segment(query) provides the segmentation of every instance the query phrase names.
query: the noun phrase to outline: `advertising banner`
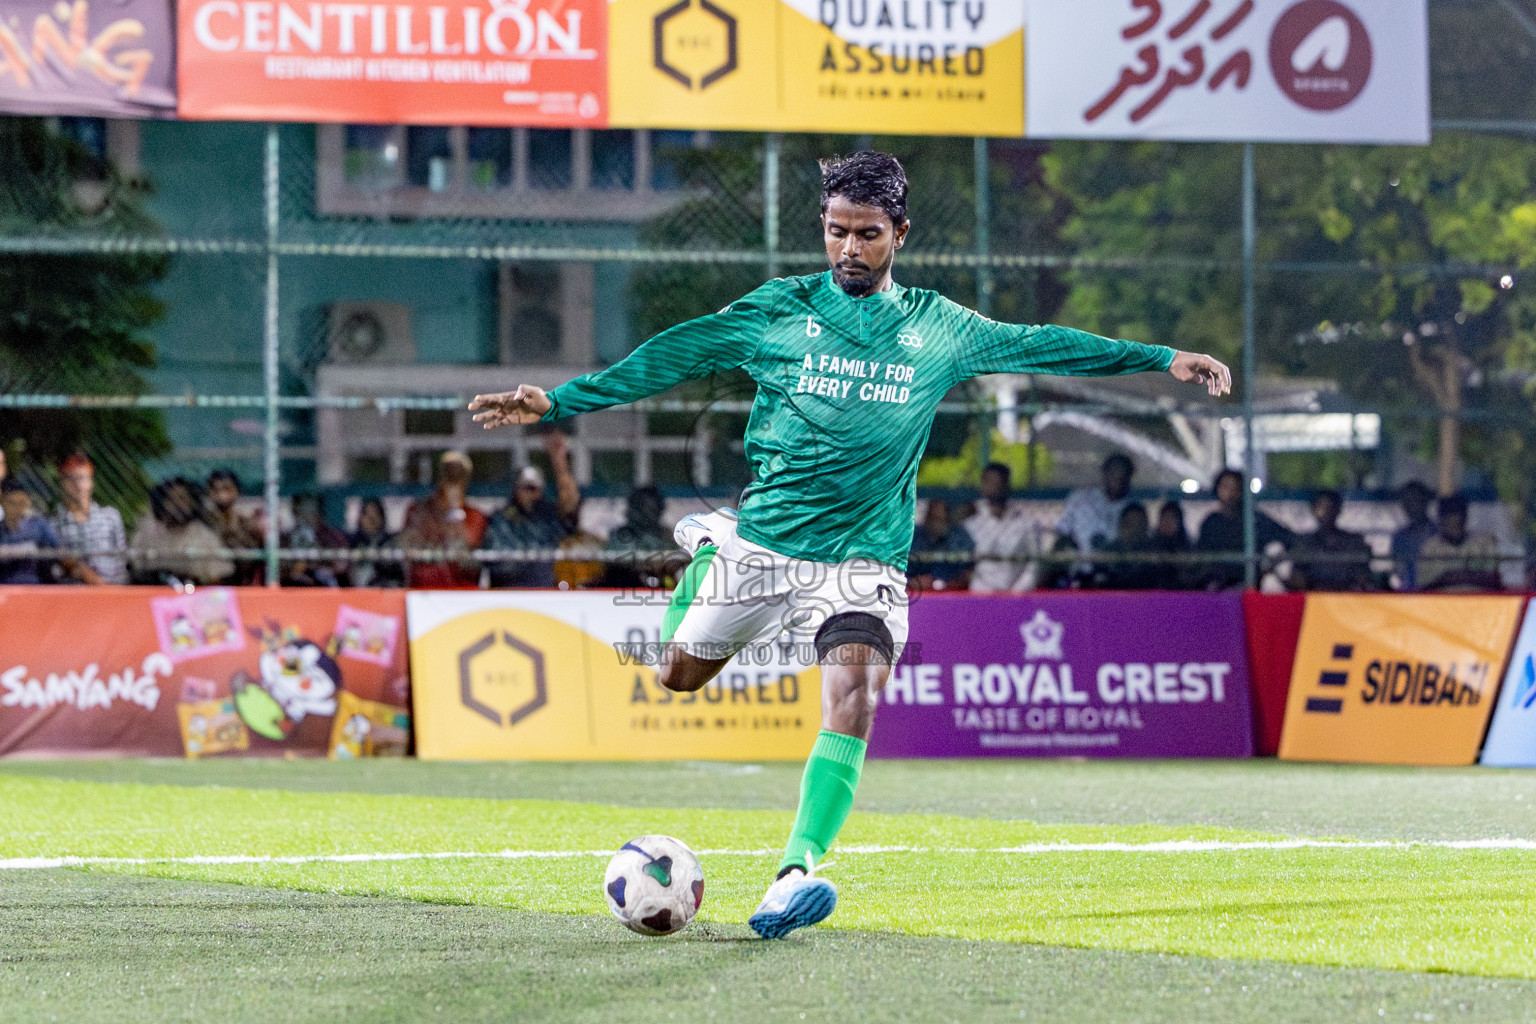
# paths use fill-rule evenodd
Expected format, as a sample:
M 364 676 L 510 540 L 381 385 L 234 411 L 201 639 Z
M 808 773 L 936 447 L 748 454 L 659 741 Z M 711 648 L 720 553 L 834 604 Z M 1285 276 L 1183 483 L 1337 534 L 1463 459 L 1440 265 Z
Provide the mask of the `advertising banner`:
M 0 111 L 33 115 L 140 117 L 173 117 L 176 110 L 174 38 L 171 0 L 7 0 L 0 8 Z
M 1023 129 L 1023 0 L 611 0 L 609 14 L 613 43 L 610 78 L 613 125 L 630 127 L 820 132 L 1020 136 Z
M 1536 620 L 1527 604 L 1523 623 L 1513 649 L 1504 677 L 1480 760 L 1485 765 L 1504 767 L 1536 767 Z
M 300 0 L 182 0 L 179 6 L 180 114 L 184 118 L 426 124 L 601 126 L 607 121 L 607 0 L 405 0 L 387 5 L 311 3 Z
M 399 591 L 206 588 L 185 595 L 148 588 L 0 587 L 0 755 L 51 756 L 341 756 L 406 752 L 409 740 L 409 690 L 403 634 L 404 598 Z
M 1045 594 L 1015 597 L 925 596 L 910 605 L 911 647 L 893 671 L 878 711 L 869 755 L 878 757 L 1081 756 L 1148 757 L 1248 757 L 1253 749 L 1248 672 L 1240 597 L 1236 594 Z
M 1255 752 L 1261 756 L 1275 756 L 1278 751 L 1307 594 L 1301 593 L 1265 594 L 1247 590 L 1243 595 L 1243 610 L 1247 630 L 1255 719 Z
M 1523 600 L 1519 597 L 1411 595 L 1309 595 L 1307 599 L 1279 753 L 1282 759 L 1428 765 L 1469 765 L 1477 758 Z
M 820 685 L 813 652 L 788 644 L 759 645 L 739 655 L 705 689 L 689 694 L 672 693 L 658 685 L 656 661 L 664 600 L 615 592 L 413 592 L 407 597 L 418 756 L 429 759 L 641 760 L 692 758 L 720 760 L 802 759 L 809 753 L 820 727 Z
M 1430 138 L 1427 0 L 1201 0 L 1195 3 L 1166 0 L 1038 0 L 1031 5 L 1028 24 L 1027 131 L 1031 137 L 1131 139 L 1394 143 L 1425 144 Z

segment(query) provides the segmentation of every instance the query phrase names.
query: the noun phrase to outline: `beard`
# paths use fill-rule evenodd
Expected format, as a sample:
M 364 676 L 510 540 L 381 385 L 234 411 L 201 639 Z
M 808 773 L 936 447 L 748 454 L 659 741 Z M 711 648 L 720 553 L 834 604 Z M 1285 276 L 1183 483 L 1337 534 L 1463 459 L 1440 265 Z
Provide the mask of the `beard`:
M 862 262 L 842 260 L 832 265 L 833 281 L 848 295 L 855 298 L 866 297 L 874 291 L 876 284 L 894 264 L 894 250 L 880 266 L 872 268 Z

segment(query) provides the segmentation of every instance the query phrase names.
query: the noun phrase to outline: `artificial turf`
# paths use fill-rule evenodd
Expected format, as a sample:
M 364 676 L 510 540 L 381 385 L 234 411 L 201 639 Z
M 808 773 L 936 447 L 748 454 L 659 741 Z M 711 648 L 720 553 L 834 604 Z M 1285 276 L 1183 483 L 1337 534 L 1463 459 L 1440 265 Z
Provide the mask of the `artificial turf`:
M 233 864 L 112 864 L 82 870 L 0 871 L 1 1014 L 4 1019 L 90 1019 L 115 998 L 156 1017 L 178 1017 L 178 997 L 227 1017 L 231 969 L 253 1020 L 362 1015 L 378 1020 L 431 1018 L 440 992 L 450 1019 L 610 1020 L 624 991 L 644 1010 L 625 1019 L 706 1019 L 715 1014 L 750 1019 L 968 1019 L 1536 1020 L 1536 957 L 1530 942 L 1536 851 L 1441 848 L 1000 853 L 1022 843 L 1145 843 L 1172 839 L 1269 840 L 1294 835 L 1411 839 L 1533 838 L 1533 778 L 1523 773 L 1352 769 L 1272 764 L 916 763 L 872 765 L 854 814 L 830 872 L 844 896 L 830 924 L 776 945 L 750 941 L 740 924 L 761 894 L 790 820 L 792 765 L 539 766 L 240 762 L 10 763 L 0 765 L 0 858 L 63 856 L 162 858 L 220 855 L 561 851 L 568 857 Z M 604 851 L 648 830 L 677 833 L 705 854 L 709 885 L 699 925 L 669 941 L 633 937 L 605 916 L 598 887 Z M 304 982 L 285 1013 L 271 987 L 280 975 Z M 329 968 L 329 986 L 292 972 L 307 957 Z M 149 980 L 138 996 L 101 964 Z

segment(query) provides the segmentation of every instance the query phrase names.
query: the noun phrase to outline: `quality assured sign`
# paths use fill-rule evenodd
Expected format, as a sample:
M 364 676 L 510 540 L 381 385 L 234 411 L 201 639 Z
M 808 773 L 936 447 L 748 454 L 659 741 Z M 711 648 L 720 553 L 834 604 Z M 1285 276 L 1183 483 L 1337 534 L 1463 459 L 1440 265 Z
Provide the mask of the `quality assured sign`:
M 1023 127 L 1023 0 L 612 0 L 610 12 L 614 43 L 610 81 L 614 124 L 622 126 L 863 133 L 1020 135 Z
M 179 6 L 180 114 L 187 118 L 433 124 L 586 126 L 606 124 L 606 0 L 411 0 L 387 4 L 303 2 L 299 0 L 184 0 Z
M 1028 26 L 1027 131 L 1033 137 L 1406 143 L 1428 143 L 1430 134 L 1426 0 L 1074 0 L 1032 4 Z
M 893 670 L 876 717 L 870 755 L 885 757 L 1065 756 L 1172 757 L 1247 757 L 1253 750 L 1248 670 L 1240 598 L 1236 594 L 1037 595 L 1026 598 L 947 596 L 916 600 L 911 607 L 911 647 Z

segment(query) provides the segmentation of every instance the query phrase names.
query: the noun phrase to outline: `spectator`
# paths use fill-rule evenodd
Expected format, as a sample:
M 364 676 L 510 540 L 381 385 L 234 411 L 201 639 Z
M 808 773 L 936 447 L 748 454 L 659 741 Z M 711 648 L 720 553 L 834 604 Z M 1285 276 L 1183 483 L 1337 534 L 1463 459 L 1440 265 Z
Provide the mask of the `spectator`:
M 51 556 L 39 554 L 40 550 L 59 549 L 61 544 L 48 522 L 33 513 L 31 496 L 17 480 L 9 479 L 0 482 L 0 508 L 6 517 L 0 523 L 0 585 L 34 585 L 54 582 L 53 570 L 54 560 Z
M 1011 472 L 1006 465 L 994 462 L 984 468 L 981 478 L 981 499 L 974 514 L 962 524 L 973 542 L 976 559 L 971 575 L 970 589 L 976 593 L 1019 592 L 1033 590 L 1036 580 L 1036 567 L 1029 557 L 1038 554 L 1038 540 L 1035 525 L 1022 508 L 1009 502 Z
M 971 560 L 936 560 L 921 557 L 928 554 L 970 555 L 974 547 L 973 541 L 963 526 L 952 522 L 949 506 L 944 500 L 935 498 L 928 502 L 923 520 L 914 531 L 908 575 L 909 585 L 916 590 L 963 590 L 967 588 L 972 564 Z
M 82 453 L 67 458 L 60 468 L 64 501 L 51 520 L 51 525 L 62 546 L 74 550 L 82 559 L 76 575 L 88 584 L 125 584 L 129 581 L 125 551 L 127 544 L 124 524 L 119 510 L 101 506 L 94 501 L 94 466 Z
M 1157 583 L 1158 569 L 1148 556 L 1154 551 L 1149 529 L 1150 524 L 1147 510 L 1141 502 L 1131 501 L 1124 506 L 1118 519 L 1115 537 L 1111 540 L 1100 539 L 1097 545 L 1098 551 L 1121 557 L 1094 564 L 1091 580 L 1092 586 L 1097 589 L 1132 590 L 1152 589 Z
M 1312 511 L 1318 525 L 1314 532 L 1298 537 L 1293 552 L 1292 589 L 1320 591 L 1359 591 L 1371 588 L 1370 566 L 1371 550 L 1364 538 L 1339 528 L 1337 522 L 1342 509 L 1342 496 L 1335 490 L 1324 490 L 1317 493 L 1312 502 Z
M 347 539 L 347 546 L 355 552 L 363 552 L 381 557 L 398 548 L 395 536 L 387 531 L 387 519 L 382 501 L 376 497 L 363 501 L 359 512 L 358 527 Z M 386 557 L 353 560 L 349 574 L 351 585 L 357 587 L 377 587 L 398 588 L 404 586 L 405 572 L 403 561 Z
M 555 583 L 561 589 L 582 588 L 599 584 L 606 570 L 605 562 L 578 557 L 574 558 L 563 558 L 554 565 Z M 576 524 L 575 531 L 561 541 L 559 546 L 562 553 L 589 553 L 600 550 L 605 546 L 603 539 L 582 529 L 579 525 L 580 519 L 580 506 L 572 517 L 572 522 Z
M 1459 592 L 1502 589 L 1502 581 L 1498 569 L 1497 545 L 1493 537 L 1485 534 L 1469 534 L 1467 527 L 1469 504 L 1464 495 L 1456 494 L 1440 498 L 1437 504 L 1438 532 L 1423 543 L 1418 560 L 1418 577 L 1424 590 Z
M 218 584 L 231 578 L 235 570 L 234 563 L 218 553 L 222 546 L 218 535 L 201 518 L 202 496 L 194 483 L 182 477 L 174 477 L 161 482 L 150 493 L 151 516 L 140 520 L 130 545 L 134 552 L 131 561 L 133 582 L 160 584 L 193 583 L 203 585 Z
M 521 470 L 515 482 L 510 504 L 489 523 L 482 545 L 486 550 L 500 552 L 554 550 L 576 530 L 576 518 L 581 499 L 579 488 L 571 472 L 568 442 L 563 434 L 552 431 L 544 435 L 544 443 L 556 479 L 556 502 L 552 503 L 546 498 L 547 483 L 544 475 L 537 467 L 527 466 Z M 556 585 L 554 561 L 501 561 L 488 563 L 491 587 L 546 588 Z
M 397 539 L 402 548 L 443 552 L 435 561 L 412 561 L 407 563 L 407 584 L 413 588 L 430 589 L 467 589 L 479 587 L 481 565 L 471 554 L 482 543 L 488 524 L 486 516 L 466 503 L 468 485 L 472 477 L 473 463 L 462 451 L 447 451 L 439 458 L 438 482 L 430 496 L 411 505 L 407 512 L 404 527 Z
M 1202 553 L 1225 556 L 1222 560 L 1200 566 L 1198 578 L 1206 589 L 1219 589 L 1242 584 L 1244 577 L 1243 475 L 1234 469 L 1221 471 L 1213 485 L 1218 505 L 1202 522 L 1195 548 Z M 1273 543 L 1288 547 L 1292 534 L 1266 515 L 1255 510 L 1255 529 L 1256 551 L 1264 554 Z
M 1391 552 L 1400 590 L 1415 590 L 1418 585 L 1418 561 L 1422 547 L 1438 530 L 1428 513 L 1434 493 L 1425 485 L 1417 481 L 1410 481 L 1399 490 L 1398 499 L 1407 518 L 1407 524 L 1392 535 Z
M 350 545 L 347 536 L 326 521 L 324 497 L 318 493 L 296 494 L 293 500 L 294 527 L 284 539 L 284 547 L 292 549 L 347 549 Z M 348 578 L 349 561 L 345 559 L 286 560 L 280 573 L 284 586 L 335 587 L 345 585 Z
M 1121 453 L 1113 453 L 1104 460 L 1101 467 L 1102 485 L 1098 488 L 1080 488 L 1069 493 L 1056 528 L 1056 534 L 1072 541 L 1078 551 L 1090 552 L 1098 545 L 1116 538 L 1122 511 L 1129 503 L 1130 482 L 1135 470 L 1133 460 Z
M 661 518 L 664 507 L 664 499 L 660 491 L 652 485 L 633 489 L 627 498 L 625 522 L 610 534 L 606 547 L 611 552 L 622 552 L 631 556 L 623 561 L 610 561 L 601 582 L 603 586 L 626 588 L 672 586 L 676 576 L 687 564 L 686 558 L 678 551 L 670 529 L 662 525 Z M 646 552 L 666 552 L 659 561 L 642 559 Z
M 1167 556 L 1176 556 L 1155 563 L 1155 582 L 1151 585 L 1159 589 L 1171 590 L 1188 588 L 1192 576 L 1191 565 L 1180 557 L 1188 554 L 1192 548 L 1186 528 L 1182 505 L 1178 501 L 1168 500 L 1160 508 L 1156 526 L 1151 536 L 1151 550 Z
M 227 467 L 211 472 L 206 481 L 207 495 L 204 518 L 218 536 L 223 546 L 232 549 L 259 549 L 265 546 L 264 532 L 252 518 L 239 512 L 237 505 L 241 494 L 239 477 Z M 243 585 L 263 583 L 264 567 L 260 559 L 235 559 L 236 570 L 229 582 Z

